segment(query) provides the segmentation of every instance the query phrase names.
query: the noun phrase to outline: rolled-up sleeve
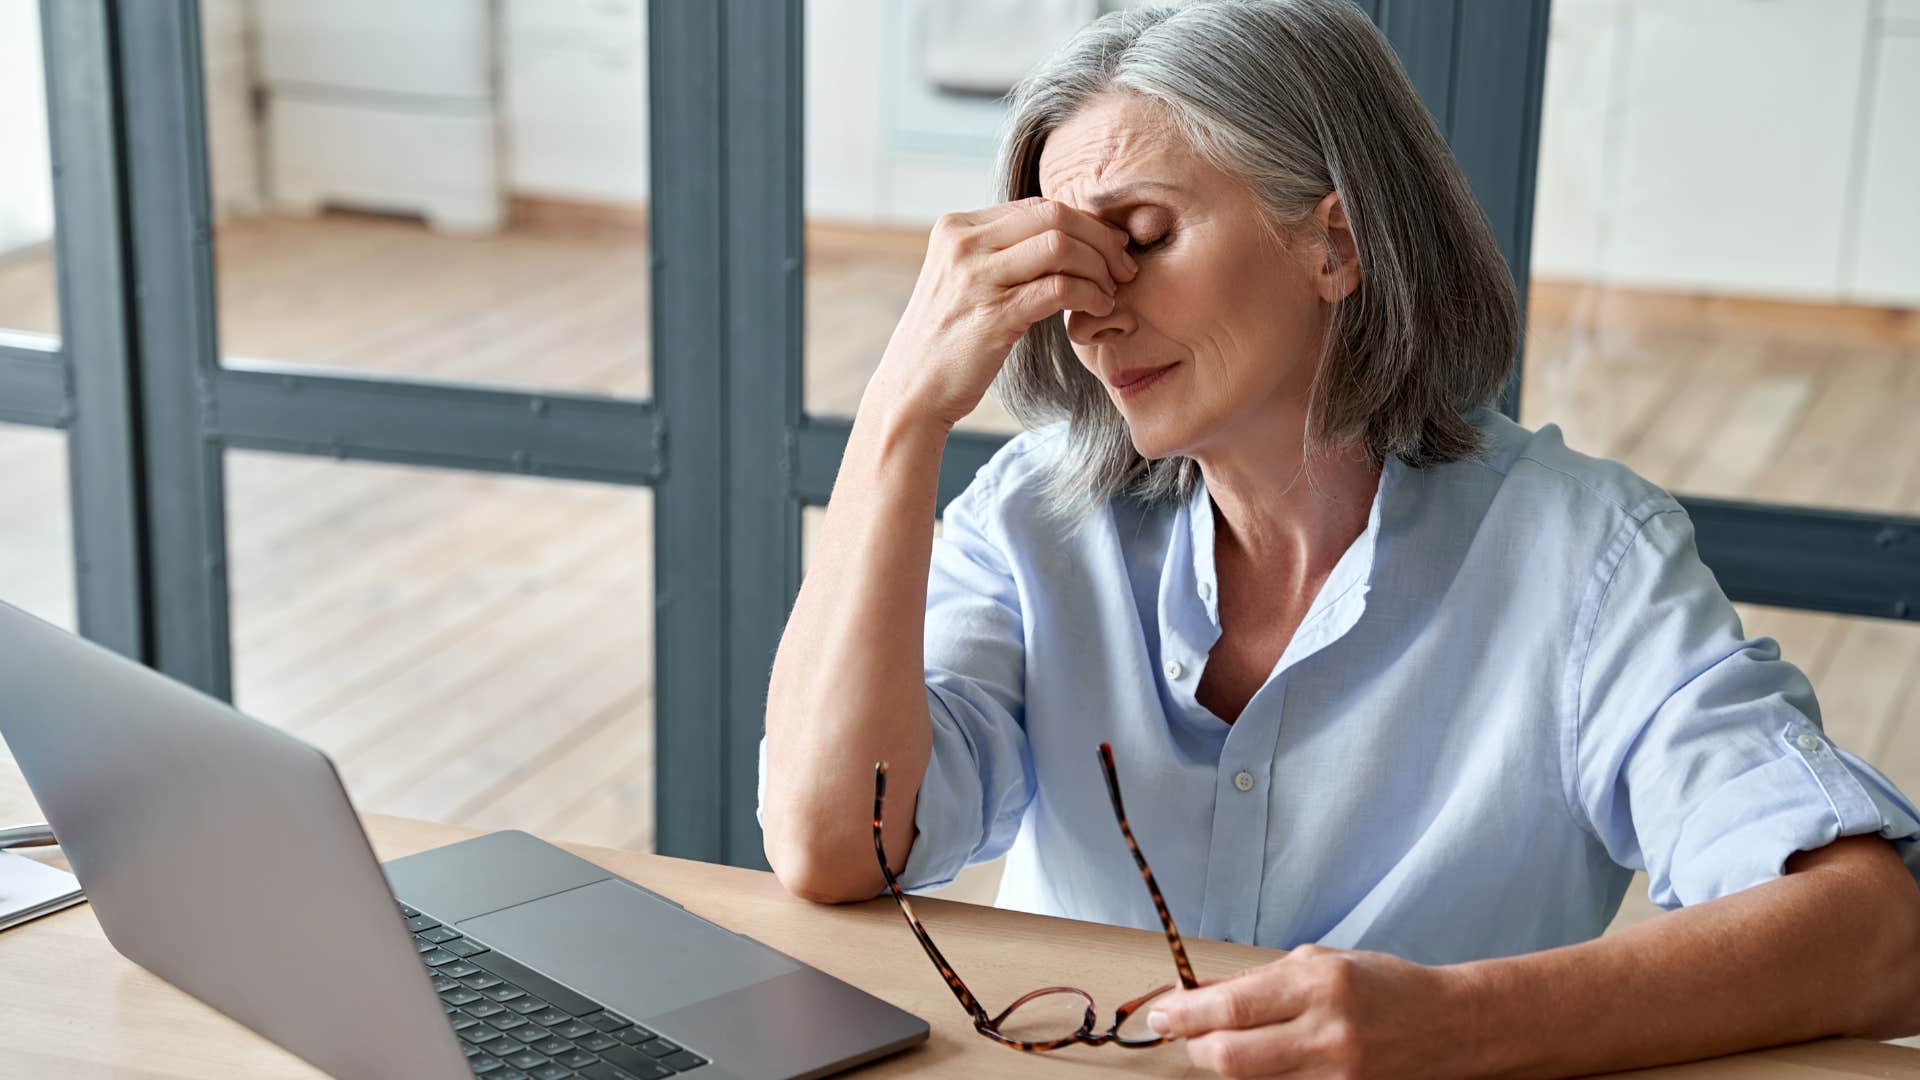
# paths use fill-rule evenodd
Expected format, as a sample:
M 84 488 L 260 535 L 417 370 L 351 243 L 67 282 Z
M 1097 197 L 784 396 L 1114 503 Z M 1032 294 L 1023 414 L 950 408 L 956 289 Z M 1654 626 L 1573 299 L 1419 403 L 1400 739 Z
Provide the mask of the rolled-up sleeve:
M 1920 881 L 1920 810 L 1881 773 L 1825 736 L 1813 688 L 1797 667 L 1783 660 L 1772 638 L 1744 638 L 1736 612 L 1697 553 L 1690 520 L 1676 507 L 1624 525 L 1592 583 L 1577 631 L 1569 679 L 1569 796 L 1616 863 L 1648 871 L 1651 899 L 1665 909 L 1702 902 L 1779 877 L 1793 852 L 1819 848 L 1842 836 L 1876 834 L 1890 839 L 1916 881 Z
M 1034 773 L 1024 725 L 1025 640 L 1019 591 L 1003 539 L 991 526 L 997 486 L 989 470 L 947 506 L 932 552 L 925 623 L 924 673 L 933 740 L 929 765 L 920 789 L 915 821 L 918 832 L 900 880 L 904 888 L 931 888 L 949 883 L 966 864 L 994 859 L 1010 848 L 1034 789 Z

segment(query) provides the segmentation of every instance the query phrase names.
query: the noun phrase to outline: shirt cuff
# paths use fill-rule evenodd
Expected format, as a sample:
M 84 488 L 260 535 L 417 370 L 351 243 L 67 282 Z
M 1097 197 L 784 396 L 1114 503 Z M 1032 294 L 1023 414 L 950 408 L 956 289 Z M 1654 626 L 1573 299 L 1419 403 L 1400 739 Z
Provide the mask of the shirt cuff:
M 928 709 L 932 726 L 932 742 L 928 768 L 920 788 L 915 814 L 916 835 L 907 860 L 897 878 L 903 892 L 938 888 L 951 883 L 983 840 L 981 779 L 972 744 L 935 688 L 927 687 Z
M 1775 738 L 1780 755 L 1730 780 L 1686 817 L 1672 853 L 1666 882 L 1655 881 L 1651 899 L 1664 908 L 1703 902 L 1782 876 L 1786 860 L 1797 851 L 1818 849 L 1842 836 L 1876 834 L 1890 839 L 1916 882 L 1920 884 L 1920 810 L 1879 772 L 1859 758 L 1834 746 L 1815 724 L 1797 720 L 1784 726 Z

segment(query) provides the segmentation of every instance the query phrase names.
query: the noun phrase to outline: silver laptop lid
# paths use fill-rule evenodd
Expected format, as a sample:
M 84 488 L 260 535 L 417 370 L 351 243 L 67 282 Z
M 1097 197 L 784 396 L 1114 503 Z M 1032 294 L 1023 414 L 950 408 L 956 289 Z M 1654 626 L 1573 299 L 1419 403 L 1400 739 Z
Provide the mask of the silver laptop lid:
M 133 961 L 324 1070 L 341 1077 L 467 1078 L 471 1073 L 331 761 L 316 749 L 156 673 L 0 602 L 0 729 L 114 946 Z

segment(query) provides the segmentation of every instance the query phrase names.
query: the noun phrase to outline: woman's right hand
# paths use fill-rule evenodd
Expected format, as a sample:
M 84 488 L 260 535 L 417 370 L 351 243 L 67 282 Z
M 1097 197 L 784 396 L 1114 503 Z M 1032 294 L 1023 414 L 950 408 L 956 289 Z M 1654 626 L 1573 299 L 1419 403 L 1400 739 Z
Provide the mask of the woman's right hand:
M 1129 234 L 1093 215 L 1053 200 L 1035 197 L 973 211 L 943 215 L 933 228 L 925 261 L 913 292 L 868 391 L 888 397 L 884 408 L 903 409 L 951 427 L 976 407 L 1021 335 L 1033 324 L 1062 311 L 1077 310 L 1100 316 L 1112 313 L 1116 283 L 1132 280 L 1138 269 L 1126 250 Z

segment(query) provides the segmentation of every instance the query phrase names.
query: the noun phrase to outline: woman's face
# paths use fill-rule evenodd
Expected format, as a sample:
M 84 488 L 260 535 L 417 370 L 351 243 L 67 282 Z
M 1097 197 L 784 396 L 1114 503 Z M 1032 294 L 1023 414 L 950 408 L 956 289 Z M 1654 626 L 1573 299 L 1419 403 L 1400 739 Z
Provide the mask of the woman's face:
M 1152 102 L 1120 93 L 1096 100 L 1048 135 L 1039 166 L 1041 195 L 1095 214 L 1127 231 L 1139 274 L 1119 286 L 1111 315 L 1066 312 L 1066 329 L 1079 361 L 1105 384 L 1108 395 L 1126 420 L 1137 452 L 1150 459 L 1176 454 L 1201 458 L 1252 435 L 1257 443 L 1282 436 L 1298 446 L 1328 301 L 1350 289 L 1351 270 L 1328 277 L 1322 247 L 1302 242 L 1288 251 L 1269 238 L 1254 197 L 1240 182 L 1195 154 Z M 1318 212 L 1344 227 L 1336 196 L 1329 195 Z

